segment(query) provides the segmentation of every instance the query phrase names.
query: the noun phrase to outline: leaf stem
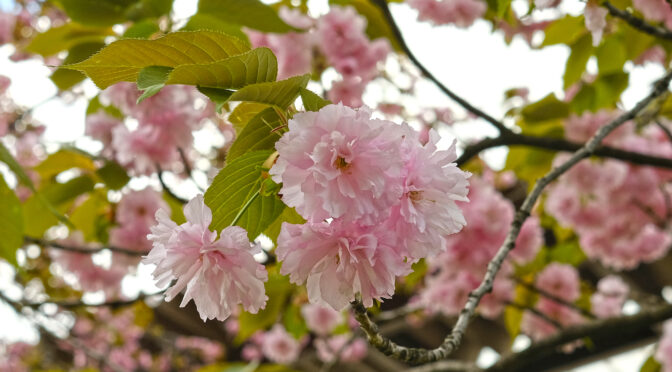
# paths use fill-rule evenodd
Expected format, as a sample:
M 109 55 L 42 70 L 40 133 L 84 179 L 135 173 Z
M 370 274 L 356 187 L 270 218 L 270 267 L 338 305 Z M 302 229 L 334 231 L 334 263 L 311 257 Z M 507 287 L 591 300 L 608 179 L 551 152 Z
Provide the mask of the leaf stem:
M 247 201 L 239 211 L 231 223 L 230 226 L 235 226 L 244 213 L 260 194 L 260 190 L 257 190 Z

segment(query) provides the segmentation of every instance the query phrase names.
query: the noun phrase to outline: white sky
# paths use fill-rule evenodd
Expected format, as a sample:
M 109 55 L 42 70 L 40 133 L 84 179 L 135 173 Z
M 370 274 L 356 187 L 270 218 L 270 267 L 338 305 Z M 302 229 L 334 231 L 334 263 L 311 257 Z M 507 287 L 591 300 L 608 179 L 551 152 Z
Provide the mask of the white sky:
M 411 49 L 430 71 L 456 93 L 495 117 L 503 117 L 503 93 L 510 88 L 528 87 L 531 101 L 539 99 L 551 92 L 561 93 L 562 79 L 568 48 L 564 46 L 555 46 L 532 51 L 523 40 L 517 37 L 510 46 L 505 45 L 502 32 L 492 33 L 490 25 L 484 21 L 479 21 L 467 30 L 450 26 L 436 27 L 416 21 L 417 13 L 405 5 L 391 4 L 392 11 Z M 50 71 L 38 61 L 12 62 L 8 60 L 12 46 L 0 47 L 0 73 L 12 78 L 10 93 L 18 104 L 30 107 L 52 97 L 57 91 L 48 78 Z M 47 127 L 45 138 L 51 142 L 75 142 L 84 148 L 96 145 L 83 138 L 86 100 L 79 99 L 68 103 L 56 99 L 40 106 L 34 112 L 33 116 Z M 630 107 L 648 93 L 650 83 L 663 74 L 663 68 L 649 64 L 645 68 L 626 66 L 631 71 L 630 86 L 622 97 L 625 107 Z M 574 370 L 578 372 L 636 371 L 651 352 L 651 348 L 644 348 Z M 8 308 L 0 302 L 0 319 L 4 319 L 0 328 L 0 340 L 35 340 L 37 335 Z M 462 112 L 428 81 L 419 85 L 419 95 L 424 105 L 439 107 L 448 106 Z M 497 134 L 490 126 L 482 122 L 473 121 L 455 126 L 455 130 L 464 139 Z M 196 11 L 196 0 L 176 0 L 174 9 L 178 19 L 185 19 Z M 562 11 L 574 14 L 580 13 L 585 5 L 578 0 L 563 0 Z M 501 148 L 488 151 L 488 160 L 495 166 L 502 166 L 506 151 Z M 8 266 L 0 262 L 0 290 L 8 290 Z M 125 284 L 132 292 L 142 288 L 151 291 L 144 279 L 130 280 Z M 318 14 L 325 12 L 327 0 L 310 0 L 311 10 Z M 527 0 L 514 0 L 513 5 L 517 12 L 526 12 Z M 534 15 L 540 18 L 558 18 L 555 10 L 547 10 Z M 90 81 L 82 85 L 89 98 L 96 93 L 96 89 Z M 380 99 L 379 93 L 368 91 L 364 102 L 374 102 Z M 487 365 L 496 355 L 486 352 L 478 360 Z M 8 0 L 0 0 L 0 8 L 7 8 Z M 589 69 L 596 68 L 589 63 Z

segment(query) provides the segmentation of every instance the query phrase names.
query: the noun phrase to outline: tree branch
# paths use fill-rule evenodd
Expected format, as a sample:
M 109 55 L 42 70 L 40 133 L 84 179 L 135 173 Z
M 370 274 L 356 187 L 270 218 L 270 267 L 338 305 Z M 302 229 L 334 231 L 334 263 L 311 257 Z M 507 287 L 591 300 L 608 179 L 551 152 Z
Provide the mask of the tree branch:
M 58 242 L 44 240 L 27 236 L 24 236 L 24 241 L 28 243 L 40 245 L 62 250 L 79 253 L 92 254 L 100 252 L 104 250 L 109 250 L 116 253 L 120 253 L 126 255 L 139 257 L 148 253 L 144 252 L 135 251 L 123 248 L 111 246 L 107 246 L 96 248 L 89 248 L 66 245 Z
M 607 8 L 610 14 L 615 17 L 623 20 L 631 26 L 636 29 L 647 34 L 660 38 L 668 40 L 672 40 L 672 32 L 650 24 L 626 11 L 617 8 L 608 1 L 604 1 L 602 5 Z
M 616 334 L 622 334 L 632 330 L 636 330 L 651 326 L 672 317 L 672 305 L 665 305 L 642 311 L 636 315 L 595 320 L 589 323 L 568 328 L 534 344 L 523 351 L 505 356 L 496 364 L 486 370 L 490 372 L 510 371 L 523 371 L 533 367 L 536 362 L 553 354 L 561 346 L 573 341 L 588 337 L 592 339 L 607 338 Z
M 562 305 L 575 310 L 580 313 L 584 316 L 590 319 L 595 319 L 596 316 L 586 309 L 582 308 L 571 302 L 569 302 L 535 286 L 532 284 L 513 276 L 509 277 L 527 289 L 531 291 L 535 292 L 542 296 L 555 302 Z
M 409 363 L 422 364 L 445 359 L 461 345 L 461 341 L 481 299 L 484 295 L 492 291 L 494 280 L 509 252 L 514 248 L 517 237 L 524 222 L 530 214 L 545 187 L 582 160 L 592 155 L 600 145 L 601 141 L 622 124 L 633 119 L 658 97 L 668 91 L 669 84 L 672 77 L 672 69 L 665 74 L 663 78 L 656 82 L 651 93 L 639 102 L 630 110 L 624 113 L 606 125 L 601 127 L 593 137 L 567 160 L 549 172 L 536 182 L 532 190 L 527 196 L 516 214 L 506 238 L 495 255 L 488 264 L 486 273 L 480 285 L 469 294 L 467 302 L 461 311 L 455 325 L 439 347 L 433 349 L 409 348 L 398 345 L 385 336 L 381 335 L 376 324 L 370 320 L 359 296 L 352 303 L 356 318 L 369 339 L 370 343 L 384 354 Z
M 552 151 L 557 151 L 576 152 L 585 145 L 558 138 L 541 137 L 512 133 L 493 138 L 487 138 L 466 147 L 464 151 L 456 161 L 457 165 L 461 166 L 484 150 L 491 148 L 503 146 L 525 146 Z M 638 165 L 646 165 L 661 168 L 672 169 L 672 159 L 653 156 L 600 145 L 595 149 L 591 155 L 606 158 L 610 158 L 624 161 Z
M 452 91 L 437 79 L 417 58 L 412 52 L 406 43 L 399 28 L 394 19 L 391 13 L 386 0 L 372 0 L 370 1 L 381 10 L 385 19 L 389 25 L 401 48 L 411 61 L 421 72 L 421 73 L 431 81 L 445 94 L 465 109 L 475 115 L 484 119 L 498 129 L 500 133 L 507 133 L 511 131 L 500 121 L 472 105 L 467 101 Z
M 164 172 L 158 164 L 156 165 L 157 171 L 157 175 L 160 183 L 164 191 L 171 197 L 181 203 L 184 204 L 188 203 L 188 200 L 182 198 L 177 195 L 168 187 L 163 178 L 163 174 Z
M 141 294 L 136 298 L 125 300 L 114 300 L 96 304 L 87 304 L 80 301 L 46 301 L 37 303 L 25 302 L 21 302 L 22 306 L 28 307 L 36 309 L 46 304 L 52 304 L 65 309 L 71 309 L 85 307 L 109 307 L 114 309 L 135 304 L 139 301 L 143 301 L 144 299 L 163 294 L 164 290 L 159 292 L 150 294 Z
M 483 370 L 471 363 L 464 362 L 455 360 L 444 360 L 422 366 L 407 369 L 403 372 L 478 372 Z

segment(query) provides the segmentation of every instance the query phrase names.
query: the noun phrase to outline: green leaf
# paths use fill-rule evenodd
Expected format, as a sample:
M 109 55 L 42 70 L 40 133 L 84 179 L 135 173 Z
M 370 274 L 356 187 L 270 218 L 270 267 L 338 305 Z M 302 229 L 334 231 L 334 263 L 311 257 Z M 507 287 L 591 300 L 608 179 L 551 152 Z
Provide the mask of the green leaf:
M 201 91 L 215 102 L 219 110 L 231 95 L 224 89 L 240 88 L 250 84 L 274 81 L 277 75 L 277 61 L 271 50 L 267 48 L 257 48 L 248 52 L 208 64 L 186 64 L 174 68 L 165 66 L 148 66 L 139 71 L 137 82 L 138 88 L 146 92 L 137 100 L 139 102 L 158 92 L 164 85 L 173 84 L 195 85 L 201 87 Z
M 205 202 L 212 210 L 213 218 L 210 228 L 219 231 L 228 226 L 250 198 L 259 190 L 261 183 L 261 164 L 272 154 L 271 150 L 249 152 L 233 160 L 217 174 L 204 196 Z M 276 196 L 259 196 L 249 206 L 238 221 L 237 225 L 246 229 L 251 240 L 255 238 L 269 226 L 281 213 L 285 206 Z
M 52 211 L 52 214 L 45 213 L 46 205 L 54 206 L 57 210 L 57 213 L 63 213 L 77 196 L 93 190 L 94 182 L 89 176 L 82 176 L 70 180 L 65 183 L 53 183 L 48 185 L 41 189 L 39 193 L 34 195 L 27 199 L 23 206 L 23 218 L 26 234 L 33 237 L 41 237 L 48 228 L 57 224 L 59 220 Z
M 662 371 L 662 367 L 660 363 L 652 356 L 650 356 L 644 363 L 641 367 L 639 372 L 660 372 Z
M 16 176 L 21 183 L 28 187 L 33 191 L 35 191 L 34 185 L 31 179 L 23 169 L 21 165 L 17 162 L 1 141 L 0 144 L 0 161 L 6 164 L 10 169 Z
M 288 277 L 277 274 L 270 274 L 269 279 L 265 286 L 266 293 L 269 298 L 265 308 L 254 314 L 242 311 L 238 319 L 240 327 L 235 339 L 239 344 L 246 340 L 257 331 L 266 329 L 280 320 L 285 306 L 285 303 L 292 290 L 292 286 L 289 282 Z
M 367 21 L 366 33 L 371 40 L 383 37 L 390 41 L 393 48 L 398 51 L 401 51 L 401 47 L 393 32 L 382 13 L 380 9 L 368 0 L 330 0 L 329 3 L 333 5 L 349 6 L 353 6 L 359 14 L 365 17 Z
M 113 42 L 87 60 L 76 64 L 68 65 L 63 67 L 81 71 L 91 78 L 98 87 L 102 89 L 121 81 L 135 82 L 141 69 L 150 66 L 156 66 L 177 67 L 182 65 L 206 64 L 226 59 L 248 51 L 250 46 L 238 39 L 218 32 L 208 31 L 195 31 L 193 32 L 175 32 L 154 40 L 144 40 L 126 39 Z
M 600 76 L 591 84 L 583 84 L 581 88 L 570 104 L 571 111 L 579 114 L 587 110 L 593 112 L 603 108 L 614 108 L 620 99 L 620 96 L 627 87 L 629 82 L 629 74 L 622 72 L 617 72 L 612 74 Z
M 16 251 L 23 245 L 23 223 L 21 206 L 20 201 L 4 180 L 4 177 L 0 174 L 0 210 L 0 243 L 0 257 L 16 267 L 18 266 L 16 259 Z
M 87 199 L 74 209 L 70 217 L 71 221 L 77 230 L 81 231 L 86 241 L 94 241 L 98 240 L 98 233 L 99 219 L 104 218 L 104 214 L 109 203 L 106 196 L 105 191 L 101 189 L 97 189 L 90 193 L 90 195 Z
M 124 118 L 124 116 L 119 109 L 114 106 L 110 105 L 109 106 L 105 106 L 101 103 L 99 99 L 99 95 L 96 95 L 90 100 L 86 110 L 86 116 L 91 115 L 96 113 L 102 110 L 108 115 L 115 118 L 122 119 Z
M 252 102 L 242 102 L 236 106 L 227 119 L 231 122 L 235 129 L 238 135 L 244 127 L 252 118 L 265 109 L 270 106 L 263 104 Z
M 305 109 L 308 111 L 319 111 L 323 107 L 332 103 L 328 100 L 324 99 L 313 92 L 307 89 L 300 89 L 300 95 Z
M 187 31 L 207 30 L 216 31 L 234 36 L 249 44 L 248 36 L 242 30 L 240 24 L 234 24 L 222 21 L 220 18 L 206 14 L 199 14 L 197 13 L 192 16 L 182 30 Z
M 86 77 L 82 72 L 62 68 L 58 68 L 51 74 L 50 78 L 60 90 L 65 90 L 69 89 L 76 84 L 84 80 Z M 101 42 L 90 42 L 76 45 L 70 49 L 66 58 L 64 59 L 63 64 L 70 64 L 82 61 L 94 54 L 103 48 L 105 44 Z
M 535 184 L 537 180 L 545 175 L 551 168 L 555 153 L 551 151 L 537 149 L 524 147 L 511 147 L 507 156 L 505 169 L 514 171 L 518 178 L 527 182 L 530 188 Z
M 128 28 L 123 34 L 123 38 L 144 39 L 148 39 L 152 35 L 160 31 L 160 29 L 156 22 L 151 20 L 147 20 L 135 23 Z
M 113 161 L 106 161 L 104 165 L 100 168 L 96 170 L 96 173 L 109 189 L 114 190 L 119 190 L 123 187 L 130 181 L 130 177 L 128 175 L 126 171 L 122 166 L 117 163 Z
M 164 192 L 163 198 L 167 203 L 171 210 L 171 219 L 178 224 L 186 223 L 186 219 L 184 215 L 183 210 L 184 205 L 180 201 L 176 199 L 168 193 Z
M 499 19 L 503 18 L 508 10 L 509 10 L 512 0 L 497 0 L 496 3 L 497 5 L 496 10 L 496 14 Z
M 227 89 L 214 88 L 206 87 L 196 87 L 200 92 L 206 96 L 215 104 L 215 108 L 217 113 L 221 114 L 223 106 L 224 106 L 234 92 L 234 91 Z
M 504 313 L 504 318 L 505 326 L 512 340 L 520 333 L 520 327 L 523 315 L 523 311 L 517 307 L 511 306 L 506 306 Z M 537 299 L 537 295 L 522 285 L 517 285 L 515 291 L 513 303 L 526 307 L 533 307 Z
M 558 244 L 552 248 L 549 249 L 548 255 L 550 260 L 556 262 L 564 263 L 576 266 L 585 261 L 587 257 L 579 245 L 579 242 L 575 239 L 570 241 L 569 241 Z
M 566 89 L 580 80 L 586 68 L 586 66 L 593 52 L 592 40 L 590 35 L 586 34 L 578 39 L 570 48 L 571 52 L 566 64 L 565 72 L 563 78 L 564 82 L 563 85 L 563 89 Z
M 234 93 L 230 98 L 231 101 L 248 101 L 267 104 L 276 106 L 282 109 L 286 109 L 299 96 L 301 88 L 305 88 L 310 78 L 309 74 L 292 77 L 281 81 L 255 84 L 244 87 Z
M 145 99 L 150 97 L 155 94 L 164 86 L 169 74 L 173 71 L 173 67 L 159 66 L 149 66 L 144 68 L 138 73 L 137 82 L 137 88 L 144 91 L 142 95 L 138 98 L 137 103 L 139 103 Z
M 197 14 L 208 15 L 230 24 L 236 24 L 269 33 L 283 33 L 301 30 L 287 24 L 280 18 L 275 10 L 258 0 L 199 0 Z
M 600 75 L 603 75 L 622 72 L 627 58 L 626 53 L 626 48 L 622 40 L 615 35 L 604 40 L 596 50 L 596 54 L 599 72 Z
M 76 23 L 69 22 L 59 27 L 51 28 L 45 32 L 37 35 L 26 47 L 26 51 L 39 54 L 46 57 L 56 54 L 61 51 L 70 49 L 76 45 L 87 43 L 102 43 L 106 37 L 114 34 L 111 28 L 94 28 L 81 25 Z
M 140 0 L 125 10 L 125 17 L 130 20 L 137 21 L 147 18 L 157 18 L 170 13 L 172 9 L 173 0 Z
M 29 188 L 34 194 L 31 198 L 35 199 L 40 203 L 42 207 L 46 208 L 52 215 L 54 217 L 67 225 L 71 225 L 70 221 L 59 212 L 50 201 L 41 194 L 37 192 L 33 183 L 22 167 L 12 156 L 4 145 L 0 141 L 0 161 L 4 162 L 16 176 L 20 182 Z
M 272 240 L 275 244 L 281 228 L 282 223 L 286 222 L 292 224 L 302 224 L 306 222 L 304 218 L 298 214 L 294 208 L 286 207 L 281 214 L 269 225 L 263 233 Z
M 295 339 L 299 339 L 308 333 L 308 329 L 305 321 L 301 314 L 300 308 L 301 307 L 295 304 L 291 304 L 285 309 L 283 317 L 283 324 L 288 333 L 290 333 Z
M 130 6 L 138 2 L 138 0 L 56 0 L 61 6 L 69 17 L 74 21 L 85 25 L 102 26 L 109 26 L 126 21 L 126 12 Z
M 541 100 L 528 105 L 522 109 L 521 113 L 525 121 L 529 123 L 539 122 L 554 119 L 567 117 L 569 114 L 569 105 L 565 102 L 561 101 L 553 94 L 549 94 Z
M 79 152 L 64 149 L 50 155 L 41 163 L 33 169 L 39 174 L 42 179 L 50 179 L 64 171 L 74 168 L 81 169 L 87 171 L 95 171 L 96 169 L 94 162 L 91 158 Z
M 280 138 L 280 134 L 271 131 L 282 125 L 281 119 L 273 108 L 267 108 L 252 118 L 249 122 L 242 130 L 227 153 L 227 157 L 230 161 L 250 151 L 273 149 L 276 141 Z
M 584 18 L 567 15 L 563 18 L 554 21 L 544 30 L 545 37 L 541 46 L 543 47 L 551 45 L 562 44 L 570 45 L 575 43 L 579 38 L 587 33 L 584 23 Z
M 166 84 L 181 84 L 230 89 L 241 88 L 250 84 L 275 81 L 277 74 L 277 60 L 271 49 L 260 47 L 236 56 L 206 64 L 184 65 L 176 67 L 168 76 Z

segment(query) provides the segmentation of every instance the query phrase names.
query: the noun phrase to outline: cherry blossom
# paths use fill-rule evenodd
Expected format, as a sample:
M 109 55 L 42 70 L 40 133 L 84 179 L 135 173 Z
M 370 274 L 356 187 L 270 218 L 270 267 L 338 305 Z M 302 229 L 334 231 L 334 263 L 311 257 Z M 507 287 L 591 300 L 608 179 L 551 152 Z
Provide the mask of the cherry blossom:
M 282 80 L 296 75 L 300 75 L 311 72 L 313 59 L 313 49 L 315 46 L 315 38 L 313 33 L 309 31 L 301 33 L 293 32 L 282 34 L 266 34 L 252 30 L 246 30 L 252 45 L 255 47 L 265 46 L 271 49 L 277 58 L 278 62 L 278 74 L 277 79 Z M 290 9 L 283 6 L 278 12 L 279 16 L 286 22 L 291 25 L 300 29 L 308 29 L 313 26 L 314 20 L 295 9 Z
M 593 3 L 587 3 L 584 11 L 586 28 L 591 32 L 592 36 L 592 40 L 593 46 L 597 46 L 600 44 L 604 30 L 606 26 L 606 15 L 608 14 L 608 10 L 605 8 Z
M 298 357 L 302 349 L 300 342 L 292 337 L 281 325 L 277 324 L 269 331 L 264 334 L 262 345 L 262 352 L 268 359 L 274 362 L 288 365 L 294 362 Z
M 341 334 L 324 339 L 317 339 L 314 344 L 317 351 L 317 355 L 320 360 L 326 363 L 331 362 L 337 355 L 339 361 L 346 362 L 355 362 L 364 358 L 367 353 L 367 344 L 365 340 L 358 338 L 351 340 L 351 336 L 345 334 Z
M 483 16 L 487 8 L 486 3 L 478 0 L 410 0 L 409 5 L 419 11 L 418 19 L 422 21 L 429 21 L 436 25 L 454 24 L 458 27 L 465 28 L 471 26 L 475 20 Z
M 289 276 L 291 282 L 298 284 L 307 283 L 308 296 L 311 303 L 328 305 L 337 310 L 341 310 L 355 299 L 355 294 L 359 293 L 365 306 L 372 306 L 373 301 L 391 297 L 394 292 L 395 276 L 409 274 L 410 264 L 404 261 L 397 249 L 394 233 L 385 228 L 364 227 L 355 223 L 348 223 L 341 220 L 335 220 L 330 223 L 325 222 L 296 225 L 283 223 L 276 250 L 277 257 L 282 263 L 281 274 Z
M 327 335 L 338 325 L 343 322 L 343 317 L 340 312 L 336 311 L 329 307 L 322 306 L 317 304 L 304 304 L 301 309 L 301 313 L 306 322 L 307 327 L 318 335 Z
M 330 218 L 343 218 L 349 221 L 357 220 L 365 224 L 372 224 L 388 217 L 390 207 L 399 200 L 402 190 L 400 177 L 402 165 L 399 149 L 403 134 L 394 123 L 382 120 L 370 119 L 371 112 L 367 109 L 354 110 L 341 104 L 324 106 L 319 112 L 306 112 L 295 115 L 289 122 L 289 129 L 275 145 L 280 157 L 270 171 L 274 181 L 283 184 L 281 191 L 282 199 L 288 206 L 293 207 L 307 220 L 315 222 Z
M 440 138 L 437 132 L 432 129 L 429 133 L 429 141 L 423 146 L 419 146 L 418 134 L 407 128 L 403 151 L 404 167 L 402 172 L 404 187 L 399 206 L 394 208 L 389 223 L 391 228 L 397 231 L 411 257 L 418 258 L 434 255 L 444 250 L 445 244 L 443 237 L 460 231 L 466 223 L 462 212 L 455 202 L 459 201 L 467 202 L 469 174 L 462 171 L 453 163 L 457 156 L 454 142 L 447 150 L 438 150 L 437 145 Z
M 173 279 L 178 279 L 166 292 L 166 300 L 170 302 L 179 292 L 185 291 L 180 307 L 184 306 L 193 298 L 202 320 L 213 319 L 224 320 L 230 315 L 237 304 L 242 304 L 245 310 L 254 313 L 265 307 L 267 298 L 263 284 L 268 278 L 265 268 L 254 260 L 253 254 L 255 250 L 248 240 L 246 231 L 240 227 L 232 226 L 225 228 L 217 239 L 217 232 L 209 231 L 209 226 L 212 220 L 212 213 L 204 203 L 202 195 L 198 195 L 185 206 L 184 211 L 187 222 L 176 227 L 166 220 L 164 212 L 157 212 L 158 225 L 154 227 L 148 238 L 152 240 L 154 247 L 144 262 L 157 264 L 153 274 L 159 285 L 164 286 Z M 173 231 L 167 239 L 169 230 Z
M 603 318 L 616 316 L 620 315 L 624 302 L 626 301 L 629 289 L 626 283 L 618 276 L 611 275 L 602 278 L 598 283 L 597 291 L 591 296 L 591 308 L 593 313 L 599 317 Z
M 537 277 L 535 281 L 537 288 L 566 301 L 571 302 L 576 301 L 580 296 L 580 284 L 578 272 L 574 267 L 570 265 L 553 262 L 544 268 L 544 269 Z

